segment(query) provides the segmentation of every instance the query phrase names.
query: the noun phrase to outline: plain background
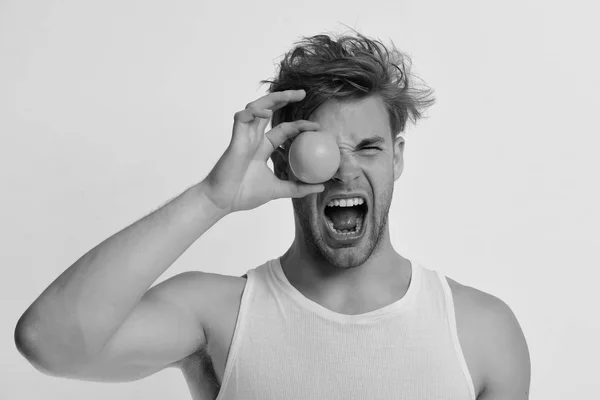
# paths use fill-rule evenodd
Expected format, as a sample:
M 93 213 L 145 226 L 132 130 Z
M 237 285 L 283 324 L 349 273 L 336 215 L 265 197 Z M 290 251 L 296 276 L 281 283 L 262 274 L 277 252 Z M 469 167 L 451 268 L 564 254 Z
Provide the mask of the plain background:
M 600 335 L 598 281 L 600 234 L 598 91 L 597 9 L 578 1 L 509 0 L 500 2 L 425 0 L 385 1 L 219 2 L 197 1 L 14 1 L 0 1 L 0 177 L 2 184 L 0 227 L 2 280 L 0 294 L 0 399 L 188 399 L 189 393 L 181 373 L 173 368 L 137 382 L 116 384 L 73 381 L 42 375 L 17 353 L 13 340 L 14 327 L 21 314 L 60 273 L 96 244 L 144 216 L 205 177 L 230 141 L 233 114 L 267 91 L 258 80 L 271 78 L 282 55 L 301 37 L 326 32 L 348 32 L 345 24 L 410 54 L 414 72 L 436 91 L 437 102 L 417 125 L 406 129 L 405 172 L 396 185 L 390 216 L 391 237 L 398 252 L 466 284 L 500 297 L 514 310 L 528 340 L 532 361 L 531 399 L 596 398 L 599 388 L 597 379 Z M 228 216 L 205 234 L 156 282 L 190 269 L 238 275 L 284 253 L 294 237 L 291 201 L 284 198 L 254 210 Z

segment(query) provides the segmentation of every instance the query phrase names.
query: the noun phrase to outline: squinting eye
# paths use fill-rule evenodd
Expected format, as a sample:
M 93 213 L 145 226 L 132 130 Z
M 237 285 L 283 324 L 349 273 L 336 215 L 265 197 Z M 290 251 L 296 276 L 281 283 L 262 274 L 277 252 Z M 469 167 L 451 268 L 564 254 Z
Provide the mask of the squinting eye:
M 381 150 L 380 148 L 376 147 L 363 147 L 362 150 Z

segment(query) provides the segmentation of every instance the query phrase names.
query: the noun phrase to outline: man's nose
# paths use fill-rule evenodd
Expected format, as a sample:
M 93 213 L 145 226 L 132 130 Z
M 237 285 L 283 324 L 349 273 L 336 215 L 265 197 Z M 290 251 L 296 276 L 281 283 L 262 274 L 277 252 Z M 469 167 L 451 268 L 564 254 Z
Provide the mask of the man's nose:
M 335 182 L 346 184 L 351 182 L 359 176 L 360 169 L 358 164 L 355 158 L 353 153 L 349 152 L 341 151 L 340 154 L 340 164 L 338 169 L 335 174 L 331 179 Z

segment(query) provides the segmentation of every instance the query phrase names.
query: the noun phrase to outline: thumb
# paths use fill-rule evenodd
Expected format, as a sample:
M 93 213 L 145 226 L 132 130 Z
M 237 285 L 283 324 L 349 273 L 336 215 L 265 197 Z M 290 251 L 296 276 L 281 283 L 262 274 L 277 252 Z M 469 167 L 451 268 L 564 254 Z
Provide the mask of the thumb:
M 323 184 L 307 184 L 299 183 L 288 181 L 280 181 L 280 183 L 274 192 L 274 199 L 285 198 L 300 198 L 310 194 L 313 194 L 323 192 L 325 188 Z

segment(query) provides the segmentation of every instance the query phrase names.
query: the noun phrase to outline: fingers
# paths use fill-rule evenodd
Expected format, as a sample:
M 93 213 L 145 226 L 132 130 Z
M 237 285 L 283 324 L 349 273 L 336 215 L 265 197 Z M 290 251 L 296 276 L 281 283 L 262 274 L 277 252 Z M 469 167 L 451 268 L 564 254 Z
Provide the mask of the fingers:
M 323 192 L 325 188 L 323 184 L 305 184 L 288 181 L 280 180 L 280 184 L 276 186 L 273 194 L 275 199 L 284 198 L 299 198 L 304 197 L 310 194 L 318 193 Z
M 266 133 L 266 136 L 273 147 L 271 152 L 293 137 L 304 131 L 317 130 L 319 129 L 320 125 L 316 122 L 304 120 L 297 120 L 297 121 L 282 123 Z
M 241 123 L 246 124 L 253 123 L 254 127 L 257 131 L 264 132 L 269 120 L 273 116 L 273 112 L 283 107 L 291 102 L 300 101 L 306 96 L 305 90 L 285 90 L 287 91 L 273 92 L 268 94 L 246 105 L 245 109 L 238 112 L 234 115 L 234 125 Z
M 287 91 L 273 92 L 268 94 L 248 104 L 245 108 L 268 109 L 275 111 L 283 107 L 289 103 L 298 101 L 303 100 L 307 93 L 303 90 L 285 90 Z
M 260 118 L 269 119 L 273 116 L 273 111 L 268 109 L 261 109 L 254 107 L 250 107 L 238 112 L 234 116 L 234 121 L 243 123 L 247 123 L 252 122 L 256 117 Z

